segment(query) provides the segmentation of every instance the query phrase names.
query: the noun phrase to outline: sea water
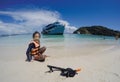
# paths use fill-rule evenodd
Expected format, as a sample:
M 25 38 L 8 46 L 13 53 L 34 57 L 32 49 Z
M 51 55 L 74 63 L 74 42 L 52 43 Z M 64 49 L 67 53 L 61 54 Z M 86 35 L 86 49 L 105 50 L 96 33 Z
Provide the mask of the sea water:
M 75 46 L 77 46 L 89 44 L 99 44 L 116 45 L 114 44 L 118 43 L 118 45 L 120 40 L 116 41 L 114 37 L 102 36 L 92 35 L 76 34 L 65 34 L 63 35 L 42 35 L 40 39 L 42 45 L 47 45 L 48 47 L 57 46 L 57 47 L 62 46 L 72 46 L 70 45 Z M 29 43 L 32 39 L 32 34 L 28 34 L 24 35 L 20 35 L 8 36 L 2 37 L 1 35 L 0 40 L 0 46 L 16 46 L 25 45 Z
M 41 47 L 44 46 L 48 47 L 47 48 L 46 52 L 43 54 L 46 54 L 52 57 L 53 58 L 58 58 L 69 57 L 81 55 L 90 55 L 98 53 L 109 50 L 115 48 L 115 47 L 120 45 L 120 40 L 115 40 L 115 38 L 114 37 L 102 36 L 91 35 L 77 34 L 65 34 L 63 35 L 41 35 L 40 41 L 41 43 Z M 32 34 L 27 34 L 25 35 L 20 35 L 8 36 L 0 37 L 0 45 L 1 59 L 11 60 L 15 60 L 17 58 L 21 60 L 25 60 L 26 56 L 25 54 L 29 43 L 31 42 L 32 38 Z M 6 59 L 6 56 L 10 56 L 8 57 Z M 119 46 L 118 48 L 120 48 Z

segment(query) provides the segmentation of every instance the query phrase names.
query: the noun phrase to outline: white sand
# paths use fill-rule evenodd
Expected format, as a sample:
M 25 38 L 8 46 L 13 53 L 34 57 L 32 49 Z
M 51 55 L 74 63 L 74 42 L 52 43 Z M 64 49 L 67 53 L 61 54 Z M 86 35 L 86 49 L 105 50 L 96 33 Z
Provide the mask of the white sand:
M 79 47 L 75 49 L 73 48 L 75 47 L 65 48 L 63 47 L 65 46 L 57 47 L 48 47 L 47 51 L 45 54 L 52 56 L 51 57 L 46 59 L 46 61 L 42 63 L 40 62 L 35 61 L 28 63 L 30 62 L 25 62 L 25 57 L 26 59 L 25 53 L 26 47 L 24 46 L 14 47 L 16 46 L 11 47 L 5 46 L 6 47 L 1 46 L 0 49 L 1 54 L 0 55 L 0 82 L 120 82 L 120 47 L 118 46 L 113 46 L 105 45 L 107 46 L 101 45 L 88 45 L 90 46 L 83 47 Z M 62 67 L 67 68 L 67 67 L 76 68 L 80 68 L 82 69 L 80 73 L 79 71 L 79 74 L 72 78 L 66 78 L 59 75 L 60 73 L 59 71 L 51 73 L 44 73 L 49 70 L 47 67 L 48 64 Z

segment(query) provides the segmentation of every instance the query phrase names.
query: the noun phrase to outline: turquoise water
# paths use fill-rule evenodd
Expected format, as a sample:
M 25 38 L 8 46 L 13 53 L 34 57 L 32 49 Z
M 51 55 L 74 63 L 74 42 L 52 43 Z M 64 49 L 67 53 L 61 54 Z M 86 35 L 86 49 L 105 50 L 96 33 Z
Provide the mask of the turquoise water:
M 64 45 L 68 46 L 71 45 L 75 46 L 80 45 L 85 45 L 90 43 L 93 44 L 106 44 L 111 45 L 116 44 L 116 42 L 120 41 L 120 40 L 116 41 L 114 37 L 101 36 L 91 35 L 75 34 L 66 34 L 62 35 L 42 35 L 41 40 L 41 44 L 43 45 L 47 45 L 48 47 L 53 46 L 66 46 Z M 29 34 L 25 35 L 18 35 L 10 36 L 0 37 L 0 46 L 23 46 L 27 44 L 31 41 L 32 37 L 32 34 Z

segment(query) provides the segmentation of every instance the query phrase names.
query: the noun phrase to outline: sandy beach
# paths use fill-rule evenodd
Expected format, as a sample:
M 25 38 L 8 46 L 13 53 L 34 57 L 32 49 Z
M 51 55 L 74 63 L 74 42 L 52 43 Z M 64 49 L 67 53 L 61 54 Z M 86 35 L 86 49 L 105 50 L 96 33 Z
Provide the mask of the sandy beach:
M 120 82 L 120 0 L 0 0 L 0 82 Z M 55 69 L 51 70 L 51 65 Z
M 120 53 L 120 46 L 118 45 L 113 45 L 97 43 L 97 44 L 93 42 L 93 44 L 89 43 L 85 44 L 87 45 L 75 46 L 79 44 L 75 44 L 71 45 L 65 44 L 56 44 L 59 46 L 54 45 L 50 46 L 51 45 L 47 45 L 47 51 L 44 53 L 52 57 L 47 58 L 45 62 L 36 62 L 38 61 L 27 62 L 25 61 L 26 57 L 25 52 L 26 52 L 27 44 L 23 45 L 15 46 L 14 44 L 13 46 L 7 45 L 6 46 L 0 45 L 0 53 L 1 51 L 0 58 L 0 81 L 3 82 L 36 82 L 40 81 L 47 82 L 120 82 Z M 49 70 L 47 67 L 47 65 L 52 65 L 61 67 L 66 68 L 70 67 L 71 68 L 75 69 L 80 68 L 82 69 L 76 76 L 72 78 L 68 78 L 61 76 L 59 71 L 56 71 L 52 73 L 44 73 Z

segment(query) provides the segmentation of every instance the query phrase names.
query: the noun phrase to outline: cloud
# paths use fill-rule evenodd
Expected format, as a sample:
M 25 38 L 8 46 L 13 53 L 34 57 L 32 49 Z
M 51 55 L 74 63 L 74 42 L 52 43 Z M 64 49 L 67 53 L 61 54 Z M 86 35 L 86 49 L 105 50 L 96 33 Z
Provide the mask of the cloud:
M 70 23 L 64 20 L 58 20 L 65 25 L 65 29 L 64 33 L 74 33 L 72 32 L 78 29 L 74 26 L 72 26 L 69 24 Z
M 25 11 L 0 11 L 0 15 L 6 15 L 12 17 L 14 20 L 14 22 L 9 22 L 11 23 L 3 22 L 4 21 L 0 20 L 0 35 L 5 34 L 20 34 L 27 33 L 31 33 L 37 30 L 40 31 L 41 31 L 44 26 L 48 24 L 52 23 L 56 21 L 59 21 L 66 25 L 65 32 L 66 33 L 70 33 L 74 31 L 75 29 L 76 31 L 76 27 L 72 26 L 70 26 L 70 24 L 66 21 L 61 19 L 60 13 L 56 11 L 42 10 L 31 10 L 27 11 L 23 10 Z

